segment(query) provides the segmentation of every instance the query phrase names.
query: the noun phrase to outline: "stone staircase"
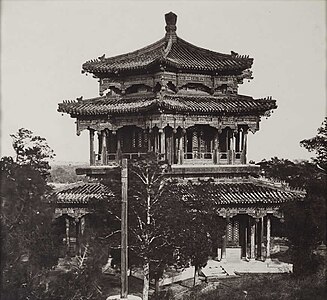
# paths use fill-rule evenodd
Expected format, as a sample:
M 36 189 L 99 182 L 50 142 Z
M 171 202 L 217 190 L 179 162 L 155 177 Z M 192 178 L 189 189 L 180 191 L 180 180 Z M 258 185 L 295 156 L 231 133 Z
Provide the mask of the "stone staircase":
M 229 278 L 238 276 L 235 273 L 233 268 L 228 268 L 228 266 L 224 265 L 223 266 L 220 262 L 213 260 L 208 260 L 207 265 L 203 268 L 201 270 L 199 275 L 203 275 L 206 279 L 206 281 L 213 281 L 218 280 L 224 278 Z

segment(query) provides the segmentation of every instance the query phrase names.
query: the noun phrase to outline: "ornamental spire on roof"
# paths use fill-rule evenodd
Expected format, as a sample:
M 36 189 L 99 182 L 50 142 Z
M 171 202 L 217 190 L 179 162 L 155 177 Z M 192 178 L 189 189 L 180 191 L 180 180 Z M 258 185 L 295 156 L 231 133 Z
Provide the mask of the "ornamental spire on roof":
M 166 35 L 156 42 L 135 51 L 112 57 L 101 56 L 96 59 L 90 60 L 83 64 L 82 69 L 82 73 L 93 73 L 95 77 L 101 78 L 105 78 L 129 75 L 157 73 L 163 67 L 172 72 L 187 72 L 210 75 L 233 75 L 237 76 L 241 75 L 243 71 L 251 68 L 254 59 L 244 56 L 240 56 L 233 52 L 233 54 L 225 54 L 198 47 L 180 38 L 176 33 L 177 14 L 170 12 L 165 15 L 166 26 L 165 27 Z
M 177 20 L 177 16 L 175 13 L 171 12 L 170 12 L 166 14 L 165 13 L 166 28 L 165 26 L 166 34 L 166 38 L 168 39 L 172 38 L 172 40 L 176 41 L 177 38 L 176 33 L 176 28 L 177 30 L 176 24 Z

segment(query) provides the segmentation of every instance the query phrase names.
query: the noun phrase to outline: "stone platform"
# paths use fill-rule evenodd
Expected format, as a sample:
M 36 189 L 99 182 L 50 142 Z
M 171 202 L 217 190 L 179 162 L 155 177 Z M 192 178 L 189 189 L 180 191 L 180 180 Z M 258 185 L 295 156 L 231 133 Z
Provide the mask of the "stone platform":
M 207 281 L 214 281 L 226 278 L 230 278 L 237 277 L 242 274 L 264 274 L 273 273 L 271 274 L 290 273 L 293 271 L 293 265 L 291 264 L 281 262 L 277 260 L 268 260 L 264 261 L 254 260 L 247 261 L 245 260 L 219 261 L 210 259 L 212 260 L 208 260 L 207 265 L 199 271 L 199 276 L 203 278 Z M 189 267 L 183 270 L 167 272 L 159 282 L 159 286 L 165 286 L 176 283 L 179 283 L 194 277 L 194 267 Z M 131 275 L 140 279 L 144 279 L 141 271 L 135 271 Z

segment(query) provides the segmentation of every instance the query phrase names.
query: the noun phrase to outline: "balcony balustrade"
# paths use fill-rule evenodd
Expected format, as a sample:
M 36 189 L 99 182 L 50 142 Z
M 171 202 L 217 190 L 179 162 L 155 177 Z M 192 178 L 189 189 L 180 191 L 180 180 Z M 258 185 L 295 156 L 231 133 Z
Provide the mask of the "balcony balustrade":
M 226 152 L 213 151 L 211 152 L 200 152 L 196 151 L 192 152 L 188 152 L 181 154 L 181 151 L 178 151 L 176 160 L 175 163 L 170 163 L 173 164 L 195 165 L 204 164 L 230 165 L 241 164 L 246 164 L 246 156 L 244 152 L 237 152 L 230 150 Z M 146 156 L 147 152 L 131 152 L 127 153 L 107 153 L 104 157 L 103 154 L 93 153 L 93 159 L 91 158 L 90 162 L 91 166 L 104 166 L 110 164 L 119 160 L 123 158 L 126 158 L 130 160 L 140 158 Z M 162 160 L 165 160 L 165 154 L 159 154 L 159 158 Z M 183 159 L 177 159 L 177 158 L 181 158 Z

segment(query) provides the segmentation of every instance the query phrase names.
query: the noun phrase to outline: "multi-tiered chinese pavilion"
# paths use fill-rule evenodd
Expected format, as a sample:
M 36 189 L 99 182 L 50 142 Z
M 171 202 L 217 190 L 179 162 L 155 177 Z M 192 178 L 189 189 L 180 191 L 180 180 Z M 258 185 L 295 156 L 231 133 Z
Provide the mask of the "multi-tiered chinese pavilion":
M 137 51 L 109 58 L 104 55 L 83 64 L 81 72 L 92 74 L 99 82 L 99 97 L 60 102 L 58 112 L 66 113 L 76 120 L 78 136 L 82 130 L 88 130 L 90 139 L 90 167 L 79 171 L 90 176 L 106 176 L 108 165 L 122 158 L 135 158 L 150 152 L 157 152 L 160 158 L 167 161 L 171 166 L 170 175 L 177 179 L 176 194 L 198 197 L 186 181 L 196 178 L 211 178 L 215 180 L 208 194 L 218 205 L 216 214 L 227 219 L 226 237 L 227 251 L 223 246 L 222 257 L 233 255 L 252 258 L 270 255 L 270 226 L 272 217 L 282 217 L 279 207 L 281 203 L 301 197 L 302 195 L 263 180 L 255 179 L 259 171 L 257 166 L 247 164 L 247 139 L 249 131 L 254 133 L 258 130 L 261 117 L 268 116 L 273 109 L 277 108 L 276 103 L 271 97 L 258 99 L 238 94 L 238 88 L 244 79 L 251 79 L 253 59 L 236 53 L 223 54 L 198 47 L 178 37 L 176 33 L 177 16 L 171 12 L 165 15 L 166 25 L 166 34 L 162 39 Z

